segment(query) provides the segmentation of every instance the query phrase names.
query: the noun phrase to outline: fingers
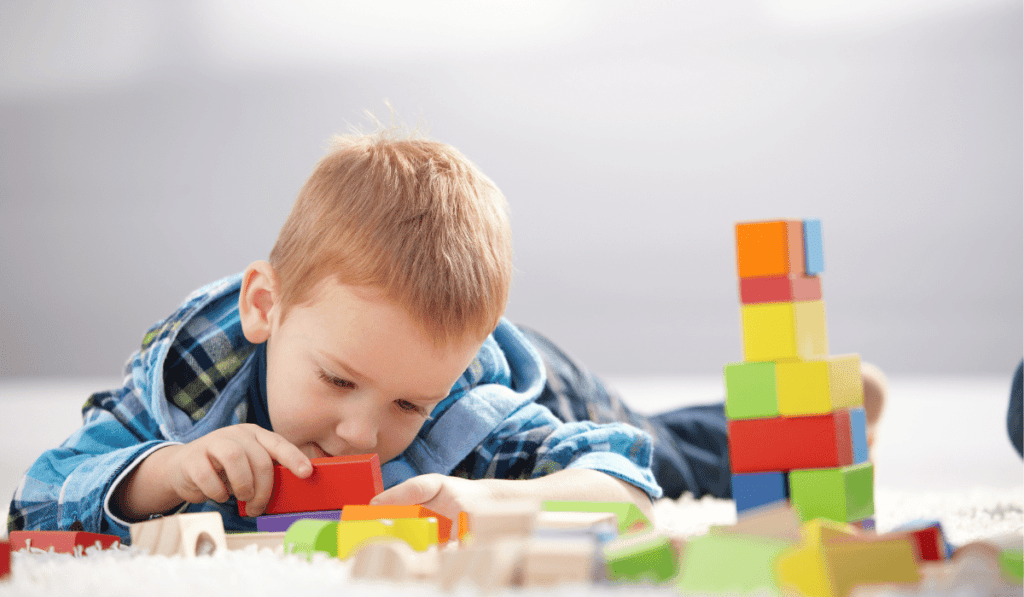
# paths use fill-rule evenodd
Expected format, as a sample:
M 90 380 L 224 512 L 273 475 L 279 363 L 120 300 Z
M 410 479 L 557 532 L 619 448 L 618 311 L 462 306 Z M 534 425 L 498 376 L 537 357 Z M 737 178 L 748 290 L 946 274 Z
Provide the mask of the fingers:
M 436 497 L 441 491 L 445 477 L 439 474 L 426 474 L 415 477 L 397 485 L 375 496 L 370 503 L 374 505 L 402 504 L 422 504 L 430 501 Z
M 256 427 L 255 432 L 255 439 L 265 450 L 273 460 L 285 467 L 300 478 L 305 478 L 312 474 L 313 468 L 310 459 L 295 446 L 278 434 Z

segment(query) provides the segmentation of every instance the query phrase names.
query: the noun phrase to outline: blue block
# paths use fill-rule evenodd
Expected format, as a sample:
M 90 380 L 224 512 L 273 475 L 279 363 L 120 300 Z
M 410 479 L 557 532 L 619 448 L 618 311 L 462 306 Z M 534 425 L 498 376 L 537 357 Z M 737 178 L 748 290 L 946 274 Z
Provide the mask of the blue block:
M 805 264 L 805 274 L 811 276 L 820 274 L 824 269 L 823 246 L 822 239 L 821 222 L 817 219 L 803 220 L 803 233 Z
M 733 497 L 736 503 L 737 513 L 741 514 L 745 511 L 758 508 L 778 501 L 787 500 L 789 496 L 788 477 L 785 472 L 748 473 L 732 474 L 732 489 Z
M 853 464 L 860 464 L 868 461 L 869 454 L 867 441 L 866 426 L 866 414 L 864 408 L 854 408 L 849 410 L 849 417 L 851 428 L 851 434 L 853 457 Z

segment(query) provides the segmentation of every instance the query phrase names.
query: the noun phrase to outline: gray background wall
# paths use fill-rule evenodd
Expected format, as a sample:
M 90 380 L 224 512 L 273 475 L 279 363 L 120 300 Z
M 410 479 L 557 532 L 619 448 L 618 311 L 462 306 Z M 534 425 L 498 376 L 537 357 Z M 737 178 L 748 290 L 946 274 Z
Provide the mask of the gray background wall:
M 1010 374 L 1022 352 L 1022 8 L 1014 1 L 703 2 L 634 4 L 630 2 L 285 3 L 218 0 L 208 2 L 0 3 L 0 376 L 115 375 L 148 326 L 169 313 L 190 290 L 266 256 L 296 192 L 332 134 L 368 124 L 365 109 L 388 119 L 387 100 L 402 119 L 461 149 L 504 189 L 513 213 L 518 273 L 508 315 L 542 330 L 595 369 L 615 375 L 716 375 L 724 363 L 741 359 L 732 224 L 740 220 L 812 216 L 823 219 L 826 266 L 824 281 L 832 353 L 857 352 L 895 374 Z

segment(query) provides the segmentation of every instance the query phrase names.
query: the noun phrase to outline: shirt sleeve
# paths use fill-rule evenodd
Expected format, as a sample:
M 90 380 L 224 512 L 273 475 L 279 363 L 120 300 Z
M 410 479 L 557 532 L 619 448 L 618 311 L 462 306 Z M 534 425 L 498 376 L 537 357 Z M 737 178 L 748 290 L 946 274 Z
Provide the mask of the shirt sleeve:
M 585 468 L 600 471 L 627 482 L 646 492 L 653 500 L 662 496 L 662 489 L 657 483 L 650 468 L 654 443 L 648 433 L 627 424 L 619 423 L 598 424 L 589 421 L 566 423 L 559 420 L 544 406 L 531 402 L 511 415 L 458 465 L 451 475 L 474 479 L 529 479 L 541 477 L 568 468 Z

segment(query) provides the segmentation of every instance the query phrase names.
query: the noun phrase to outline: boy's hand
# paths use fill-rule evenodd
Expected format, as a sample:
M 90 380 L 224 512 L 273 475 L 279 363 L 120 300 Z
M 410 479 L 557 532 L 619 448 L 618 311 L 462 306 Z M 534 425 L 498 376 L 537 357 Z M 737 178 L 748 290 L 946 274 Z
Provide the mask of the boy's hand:
M 239 501 L 245 501 L 247 514 L 253 516 L 261 515 L 270 498 L 274 481 L 273 467 L 275 461 L 284 466 L 300 478 L 307 478 L 312 472 L 312 463 L 298 448 L 279 435 L 253 424 L 239 424 L 219 429 L 185 445 L 175 446 L 166 463 L 167 480 L 175 494 L 185 502 L 200 503 L 210 499 L 223 503 L 233 494 Z
M 375 496 L 371 501 L 371 505 L 407 505 L 420 504 L 453 520 L 458 520 L 458 512 L 467 510 L 470 505 L 477 502 L 493 500 L 497 497 L 490 485 L 495 480 L 470 480 L 438 474 L 424 474 L 405 481 Z

